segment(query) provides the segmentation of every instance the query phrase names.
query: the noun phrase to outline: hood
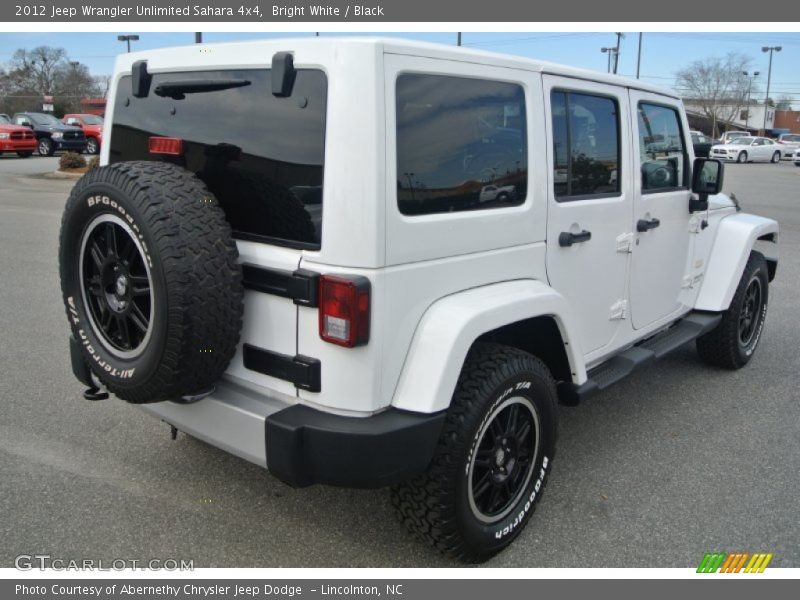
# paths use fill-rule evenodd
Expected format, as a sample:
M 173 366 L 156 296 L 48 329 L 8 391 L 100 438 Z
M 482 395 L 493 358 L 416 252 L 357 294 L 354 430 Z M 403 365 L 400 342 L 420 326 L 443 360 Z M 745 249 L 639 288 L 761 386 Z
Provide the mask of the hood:
M 26 131 L 30 131 L 29 128 L 17 125 L 11 124 L 0 123 L 0 131 L 9 133 L 13 132 Z
M 709 211 L 725 209 L 737 208 L 737 203 L 726 194 L 720 192 L 720 194 L 709 196 L 708 200 L 709 204 Z

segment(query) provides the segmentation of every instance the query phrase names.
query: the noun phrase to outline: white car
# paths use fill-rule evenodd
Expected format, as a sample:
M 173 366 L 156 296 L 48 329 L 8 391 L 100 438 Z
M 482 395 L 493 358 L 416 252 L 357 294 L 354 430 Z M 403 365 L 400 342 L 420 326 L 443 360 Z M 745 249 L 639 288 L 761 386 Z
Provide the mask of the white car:
M 479 197 L 479 203 L 491 202 L 495 200 L 506 201 L 514 198 L 516 193 L 515 186 L 511 185 L 507 186 L 500 186 L 491 184 L 483 187 L 480 192 Z
M 692 159 L 688 122 L 680 95 L 645 82 L 476 50 L 390 39 L 281 39 L 225 44 L 143 51 L 119 56 L 111 83 L 101 164 L 76 183 L 65 206 L 60 239 L 61 287 L 71 330 L 70 354 L 73 371 L 93 401 L 116 395 L 179 430 L 265 468 L 288 485 L 393 486 L 393 508 L 408 530 L 450 555 L 469 562 L 484 561 L 510 544 L 529 521 L 553 467 L 560 403 L 574 405 L 690 342 L 697 344 L 698 360 L 731 370 L 746 366 L 763 336 L 769 289 L 778 264 L 778 222 L 743 212 L 722 191 L 724 165 L 716 159 Z M 649 373 L 647 402 L 659 402 L 665 413 L 698 410 L 704 399 L 671 398 L 666 368 Z M 616 437 L 598 429 L 595 451 L 609 454 L 605 485 L 619 485 L 613 474 Z M 516 193 L 481 204 L 478 200 L 487 172 Z M 326 511 L 316 494 L 297 495 L 296 510 Z M 678 485 L 686 465 L 659 463 L 665 479 Z M 730 407 L 758 410 L 744 386 Z M 204 477 L 186 460 L 187 478 Z M 128 411 L 114 410 L 113 419 L 135 419 Z M 617 432 L 631 428 L 618 411 Z
M 751 137 L 739 137 L 735 141 L 725 144 L 721 144 L 713 146 L 709 157 L 722 160 L 733 161 L 740 163 L 755 162 L 769 162 L 776 163 L 780 161 L 782 153 L 780 146 L 770 139 L 762 137 Z
M 798 148 L 795 152 L 793 156 L 793 161 L 795 165 L 796 166 L 800 167 L 800 148 Z
M 797 149 L 800 149 L 800 134 L 793 134 L 782 134 L 778 137 L 777 142 L 780 145 L 783 152 L 783 158 L 788 159 L 792 159 Z

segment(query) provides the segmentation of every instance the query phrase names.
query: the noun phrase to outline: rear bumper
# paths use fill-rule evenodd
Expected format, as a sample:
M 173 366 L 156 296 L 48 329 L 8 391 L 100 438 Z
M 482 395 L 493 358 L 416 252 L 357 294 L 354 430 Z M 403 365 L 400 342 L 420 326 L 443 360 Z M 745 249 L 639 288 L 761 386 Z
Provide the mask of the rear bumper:
M 443 425 L 445 413 L 425 414 L 402 411 L 393 408 L 366 418 L 345 417 L 319 411 L 303 405 L 295 405 L 267 417 L 265 430 L 267 466 L 274 475 L 291 486 L 302 487 L 317 483 L 355 487 L 378 487 L 395 484 L 421 473 L 426 469 L 432 456 Z
M 445 418 L 445 412 L 430 414 L 408 412 L 393 408 L 365 417 L 343 416 L 292 403 L 297 399 L 272 397 L 250 387 L 222 379 L 212 394 L 192 403 L 166 402 L 138 405 L 142 410 L 193 436 L 230 453 L 267 468 L 278 478 L 291 486 L 302 487 L 318 483 L 351 487 L 370 488 L 392 485 L 424 472 L 432 458 Z M 76 341 L 70 336 L 70 351 L 73 372 L 78 380 L 91 387 L 91 376 Z

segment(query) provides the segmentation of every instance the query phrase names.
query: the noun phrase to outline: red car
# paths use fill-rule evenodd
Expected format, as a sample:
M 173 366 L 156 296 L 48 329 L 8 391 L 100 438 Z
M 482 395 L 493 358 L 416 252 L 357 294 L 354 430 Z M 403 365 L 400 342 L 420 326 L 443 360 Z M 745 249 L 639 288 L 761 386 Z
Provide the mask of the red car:
M 89 154 L 97 154 L 99 153 L 102 140 L 103 118 L 96 115 L 88 114 L 66 114 L 61 121 L 66 124 L 83 128 L 86 139 L 86 152 Z
M 7 152 L 16 152 L 20 157 L 25 158 L 30 157 L 36 149 L 37 145 L 35 134 L 31 129 L 13 124 L 7 115 L 0 115 L 0 154 Z

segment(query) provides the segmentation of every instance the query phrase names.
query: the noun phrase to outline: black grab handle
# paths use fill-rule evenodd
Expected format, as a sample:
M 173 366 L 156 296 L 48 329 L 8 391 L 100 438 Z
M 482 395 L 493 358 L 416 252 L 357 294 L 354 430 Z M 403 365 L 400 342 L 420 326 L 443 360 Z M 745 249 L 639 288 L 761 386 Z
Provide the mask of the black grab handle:
M 660 220 L 656 218 L 653 218 L 649 220 L 641 219 L 637 221 L 637 232 L 646 232 L 653 229 L 657 228 L 660 224 Z
M 559 236 L 559 245 L 562 247 L 569 247 L 576 243 L 580 243 L 588 241 L 591 239 L 591 232 L 587 230 L 583 230 L 579 233 L 561 232 Z

